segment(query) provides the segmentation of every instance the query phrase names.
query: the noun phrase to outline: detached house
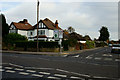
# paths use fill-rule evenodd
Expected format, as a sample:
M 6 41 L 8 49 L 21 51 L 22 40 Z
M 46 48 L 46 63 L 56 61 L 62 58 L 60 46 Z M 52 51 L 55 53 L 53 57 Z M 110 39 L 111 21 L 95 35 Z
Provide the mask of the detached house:
M 28 23 L 27 19 L 24 19 L 24 20 L 17 23 L 15 22 L 13 22 L 10 24 L 9 33 L 15 33 L 20 34 L 27 37 L 28 39 L 28 31 L 33 29 L 33 26 L 32 25 Z
M 38 23 L 38 40 L 47 41 L 56 41 L 55 37 L 54 34 L 55 36 L 55 31 L 58 30 L 62 30 L 58 25 L 58 21 L 56 20 L 54 24 L 51 20 L 50 21 L 47 17 L 46 19 L 42 20 L 41 19 Z M 32 26 L 28 23 L 26 19 L 24 19 L 24 20 L 17 23 L 13 22 L 11 23 L 9 33 L 17 33 L 23 35 L 25 35 L 28 39 L 29 40 L 36 41 L 37 39 L 37 24 L 33 26 Z
M 55 23 L 54 23 L 50 20 L 47 18 L 43 20 L 40 20 L 38 23 L 38 40 L 49 41 L 55 41 L 54 35 L 54 31 L 57 30 L 63 30 L 58 26 L 58 22 L 57 19 Z M 33 26 L 35 28 L 33 30 L 29 30 L 28 33 L 28 39 L 31 40 L 37 40 L 37 24 Z

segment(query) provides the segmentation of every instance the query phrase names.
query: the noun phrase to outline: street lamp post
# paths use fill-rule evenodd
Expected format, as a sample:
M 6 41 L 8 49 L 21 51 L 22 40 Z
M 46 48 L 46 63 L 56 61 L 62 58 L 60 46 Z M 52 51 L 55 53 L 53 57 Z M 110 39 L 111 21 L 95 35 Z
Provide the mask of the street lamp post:
M 37 52 L 39 52 L 39 48 L 38 37 L 38 29 L 39 23 L 38 25 L 39 15 L 39 0 L 37 0 Z

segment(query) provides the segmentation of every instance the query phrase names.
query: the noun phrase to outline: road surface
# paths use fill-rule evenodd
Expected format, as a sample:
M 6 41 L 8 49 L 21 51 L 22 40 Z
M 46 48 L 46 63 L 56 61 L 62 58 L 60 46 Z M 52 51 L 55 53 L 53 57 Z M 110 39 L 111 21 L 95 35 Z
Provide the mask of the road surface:
M 108 47 L 104 47 L 102 48 L 94 49 L 89 51 L 85 51 L 81 53 L 75 54 L 66 55 L 58 56 L 37 55 L 23 54 L 5 53 L 2 54 L 2 62 L 0 68 L 0 72 L 2 72 L 2 80 L 14 78 L 15 79 L 26 80 L 26 78 L 30 80 L 42 80 L 40 79 L 49 80 L 99 80 L 115 80 L 119 79 L 120 73 L 119 75 L 120 69 L 119 70 L 120 64 L 120 58 L 119 54 L 114 54 L 110 53 L 110 50 L 112 50 Z

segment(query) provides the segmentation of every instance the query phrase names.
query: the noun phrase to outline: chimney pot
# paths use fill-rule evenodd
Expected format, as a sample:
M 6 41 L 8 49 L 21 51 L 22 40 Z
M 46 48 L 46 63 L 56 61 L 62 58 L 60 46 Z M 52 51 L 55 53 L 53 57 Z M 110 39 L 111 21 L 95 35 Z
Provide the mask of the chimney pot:
M 56 20 L 55 25 L 55 26 L 58 30 L 58 20 Z

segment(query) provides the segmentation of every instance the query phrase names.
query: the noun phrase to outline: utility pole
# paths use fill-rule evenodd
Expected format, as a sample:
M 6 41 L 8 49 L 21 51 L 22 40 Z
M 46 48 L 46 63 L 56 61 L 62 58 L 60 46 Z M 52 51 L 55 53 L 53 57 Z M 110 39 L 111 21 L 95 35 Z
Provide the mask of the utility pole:
M 39 0 L 37 0 L 37 52 L 39 52 L 39 48 L 38 35 L 38 31 L 39 23 L 38 25 L 39 15 Z

